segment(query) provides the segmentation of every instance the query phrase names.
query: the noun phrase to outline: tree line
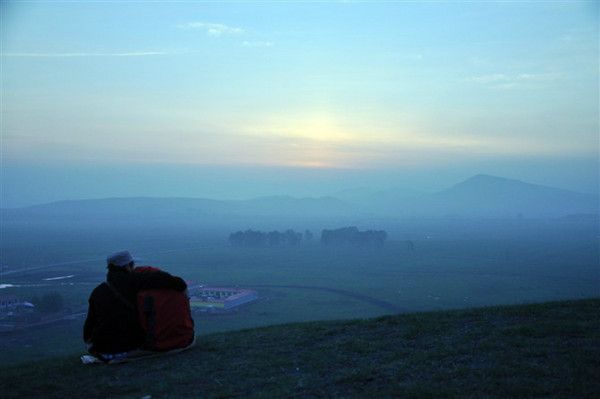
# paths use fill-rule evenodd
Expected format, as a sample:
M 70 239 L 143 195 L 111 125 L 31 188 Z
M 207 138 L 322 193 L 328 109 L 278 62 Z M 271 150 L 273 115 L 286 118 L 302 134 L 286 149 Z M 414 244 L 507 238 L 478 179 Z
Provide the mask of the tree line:
M 311 241 L 314 235 L 308 230 L 302 233 L 289 229 L 283 232 L 276 231 L 264 232 L 249 229 L 245 231 L 238 231 L 229 235 L 229 241 L 232 246 L 249 246 L 253 247 L 264 246 L 294 246 L 300 244 L 303 240 Z
M 313 238 L 313 233 L 307 229 L 304 233 L 296 232 L 292 228 L 282 232 L 276 231 L 265 232 L 249 229 L 248 230 L 234 232 L 229 235 L 229 241 L 232 246 L 244 247 L 279 246 L 294 246 L 298 245 L 304 241 L 309 243 Z M 320 240 L 321 244 L 329 246 L 341 245 L 362 246 L 382 246 L 385 242 L 387 238 L 387 232 L 383 230 L 371 230 L 361 231 L 356 227 L 353 226 L 330 230 L 326 229 L 322 230 Z

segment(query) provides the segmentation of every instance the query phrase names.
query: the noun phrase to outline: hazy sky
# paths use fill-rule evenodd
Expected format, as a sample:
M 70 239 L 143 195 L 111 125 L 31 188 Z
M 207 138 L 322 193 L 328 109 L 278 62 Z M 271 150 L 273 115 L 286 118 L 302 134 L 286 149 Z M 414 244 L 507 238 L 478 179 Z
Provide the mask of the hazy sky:
M 167 195 L 231 198 L 270 194 L 321 195 L 356 186 L 400 186 L 423 190 L 436 190 L 477 173 L 489 173 L 583 191 L 598 190 L 598 45 L 598 2 L 459 2 L 455 3 L 371 2 L 142 3 L 98 2 L 2 2 L 2 206 L 13 206 L 58 199 L 134 195 Z

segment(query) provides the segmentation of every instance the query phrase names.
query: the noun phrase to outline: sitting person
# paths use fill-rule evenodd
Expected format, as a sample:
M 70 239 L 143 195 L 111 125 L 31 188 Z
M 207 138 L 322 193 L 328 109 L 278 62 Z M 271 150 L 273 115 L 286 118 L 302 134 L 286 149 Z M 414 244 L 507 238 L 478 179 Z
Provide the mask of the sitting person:
M 134 273 L 134 260 L 127 250 L 110 255 L 107 259 L 107 265 L 108 271 L 106 281 L 95 288 L 89 299 L 89 308 L 83 331 L 84 340 L 88 345 L 88 351 L 92 354 L 100 357 L 104 360 L 110 360 L 113 354 L 121 354 L 142 347 L 146 338 L 138 317 L 137 300 L 138 293 L 144 290 L 162 289 L 175 290 L 183 293 L 187 287 L 186 283 L 180 278 L 158 270 L 152 272 Z

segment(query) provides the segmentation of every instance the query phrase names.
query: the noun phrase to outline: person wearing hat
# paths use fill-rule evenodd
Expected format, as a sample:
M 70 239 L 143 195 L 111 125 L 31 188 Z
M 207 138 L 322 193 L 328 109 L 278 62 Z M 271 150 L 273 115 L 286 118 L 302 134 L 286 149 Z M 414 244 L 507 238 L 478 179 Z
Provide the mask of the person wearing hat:
M 114 354 L 126 352 L 140 347 L 144 340 L 144 334 L 139 323 L 135 306 L 137 293 L 142 290 L 155 289 L 173 289 L 181 292 L 187 289 L 186 283 L 181 279 L 163 271 L 158 271 L 150 273 L 133 273 L 135 262 L 129 251 L 121 251 L 107 257 L 107 267 L 108 271 L 106 281 L 96 287 L 90 295 L 88 312 L 83 331 L 84 340 L 88 346 L 88 351 L 93 354 Z

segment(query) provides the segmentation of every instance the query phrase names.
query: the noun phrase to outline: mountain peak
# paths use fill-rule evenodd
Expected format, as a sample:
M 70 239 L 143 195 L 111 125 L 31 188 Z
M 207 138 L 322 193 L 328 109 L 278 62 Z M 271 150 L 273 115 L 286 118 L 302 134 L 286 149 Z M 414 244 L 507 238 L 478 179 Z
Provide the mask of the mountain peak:
M 484 174 L 478 174 L 469 178 L 458 184 L 475 184 L 492 183 L 496 184 L 501 183 L 512 183 L 529 184 L 519 180 L 506 178 L 492 175 Z
M 568 192 L 566 190 L 529 183 L 519 180 L 483 174 L 477 174 L 442 191 L 442 193 L 460 193 L 476 197 L 486 194 L 519 195 L 525 193 L 530 193 L 535 192 L 541 195 L 547 195 L 551 193 Z

